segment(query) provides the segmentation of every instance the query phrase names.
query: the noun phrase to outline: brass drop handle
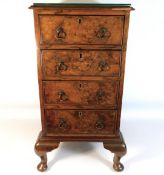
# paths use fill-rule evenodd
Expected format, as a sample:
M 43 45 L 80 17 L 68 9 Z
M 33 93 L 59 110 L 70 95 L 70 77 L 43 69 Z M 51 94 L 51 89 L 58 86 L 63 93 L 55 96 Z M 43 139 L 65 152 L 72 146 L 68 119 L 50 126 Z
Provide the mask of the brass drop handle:
M 66 94 L 62 89 L 58 94 L 59 95 L 59 99 L 60 101 L 64 101 L 68 100 L 68 96 Z
M 60 61 L 57 66 L 57 71 L 65 71 L 69 68 L 68 67 L 64 62 L 65 61 Z
M 104 122 L 101 120 L 99 120 L 97 121 L 95 127 L 96 125 L 96 129 L 103 129 L 105 126 Z
M 64 27 L 59 27 L 56 29 L 57 37 L 57 38 L 62 39 L 64 39 L 66 36 L 66 34 L 63 28 Z
M 105 92 L 102 90 L 98 90 L 96 94 L 96 96 L 98 100 L 103 100 L 101 99 L 105 96 Z
M 105 71 L 108 67 L 108 63 L 102 60 L 101 62 L 100 60 L 98 67 L 100 71 Z
M 106 37 L 110 37 L 111 35 L 111 34 L 108 30 L 107 28 L 103 27 L 101 27 L 97 33 L 97 37 L 101 39 L 105 38 Z
M 65 128 L 67 128 L 67 124 L 65 120 L 63 119 L 65 118 L 61 118 L 59 122 L 59 128 L 67 129 Z

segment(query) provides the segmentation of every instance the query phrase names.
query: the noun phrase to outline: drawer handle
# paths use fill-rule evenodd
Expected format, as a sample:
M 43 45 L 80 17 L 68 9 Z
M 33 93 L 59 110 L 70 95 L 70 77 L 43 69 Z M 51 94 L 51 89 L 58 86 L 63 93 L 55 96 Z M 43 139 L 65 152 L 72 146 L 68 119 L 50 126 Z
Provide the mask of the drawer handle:
M 57 38 L 62 39 L 64 39 L 66 37 L 66 33 L 64 31 L 63 27 L 59 27 L 56 29 L 57 37 Z
M 98 90 L 96 94 L 96 96 L 98 100 L 103 100 L 101 99 L 105 96 L 105 92 L 102 90 Z
M 108 30 L 107 28 L 103 27 L 101 27 L 97 33 L 97 38 L 101 38 L 102 39 L 106 37 L 110 37 L 111 35 L 111 34 Z
M 68 100 L 68 96 L 66 94 L 62 89 L 58 94 L 59 95 L 59 99 L 60 101 L 64 101 Z
M 69 68 L 68 67 L 64 62 L 65 61 L 60 61 L 57 66 L 57 71 L 65 71 Z
M 104 70 L 108 69 L 108 65 L 107 62 L 106 62 L 102 60 L 102 61 L 99 62 L 99 66 L 98 67 L 100 71 L 106 71 Z
M 67 128 L 67 124 L 65 120 L 63 119 L 65 118 L 61 118 L 59 122 L 59 128 L 67 129 L 65 128 Z
M 105 126 L 104 122 L 101 120 L 100 120 L 96 122 L 96 129 L 103 129 Z

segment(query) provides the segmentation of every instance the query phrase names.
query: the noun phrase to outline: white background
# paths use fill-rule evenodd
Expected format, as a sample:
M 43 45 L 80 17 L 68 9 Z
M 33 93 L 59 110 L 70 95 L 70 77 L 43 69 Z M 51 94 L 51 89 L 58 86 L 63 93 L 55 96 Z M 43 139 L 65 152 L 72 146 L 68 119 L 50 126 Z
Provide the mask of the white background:
M 140 174 L 144 175 L 152 173 L 153 174 L 163 175 L 164 149 L 164 77 L 164 1 L 160 0 L 116 1 L 101 0 L 97 1 L 80 1 L 83 2 L 94 2 L 107 3 L 118 2 L 131 3 L 136 10 L 131 12 L 131 16 L 129 32 L 124 92 L 121 129 L 125 138 L 128 149 L 128 154 L 122 160 L 125 166 L 125 170 L 121 174 L 131 175 Z M 41 130 L 37 77 L 36 51 L 33 20 L 33 12 L 27 8 L 34 2 L 32 1 L 13 0 L 13 1 L 6 0 L 0 3 L 0 98 L 0 174 L 25 174 L 31 175 L 41 174 L 35 169 L 40 160 L 34 153 L 33 148 L 35 142 L 40 128 Z M 64 174 L 69 173 L 73 175 L 77 174 L 93 174 L 95 175 L 118 174 L 112 170 L 112 154 L 108 151 L 104 149 L 101 143 L 62 143 L 58 149 L 48 154 L 49 170 L 44 174 Z M 37 2 L 62 2 L 60 1 L 38 1 Z M 68 1 L 72 3 L 78 1 Z

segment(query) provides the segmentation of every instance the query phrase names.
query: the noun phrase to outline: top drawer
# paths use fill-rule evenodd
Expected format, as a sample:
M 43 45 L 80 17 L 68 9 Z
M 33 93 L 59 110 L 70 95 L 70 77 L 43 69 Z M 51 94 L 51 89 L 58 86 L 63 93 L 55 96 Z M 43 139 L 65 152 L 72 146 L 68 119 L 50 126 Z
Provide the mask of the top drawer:
M 123 28 L 124 20 L 124 16 L 67 16 L 45 15 L 41 15 L 39 16 L 40 28 L 40 35 L 41 41 L 40 39 L 40 44 L 51 44 L 49 45 L 56 44 L 104 44 L 121 45 L 122 43 Z

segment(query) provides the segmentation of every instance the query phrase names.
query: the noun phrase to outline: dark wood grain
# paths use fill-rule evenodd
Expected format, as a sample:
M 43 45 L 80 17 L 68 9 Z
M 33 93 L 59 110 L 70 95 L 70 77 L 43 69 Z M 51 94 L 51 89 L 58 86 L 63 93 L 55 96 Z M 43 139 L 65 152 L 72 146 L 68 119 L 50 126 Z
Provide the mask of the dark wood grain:
M 117 5 L 113 6 L 108 5 L 104 6 L 92 5 L 62 5 L 58 4 L 54 5 L 45 5 L 41 4 L 31 6 L 34 13 L 34 19 L 37 50 L 38 77 L 40 101 L 42 129 L 35 145 L 35 152 L 42 159 L 38 166 L 38 171 L 45 171 L 47 168 L 47 152 L 57 148 L 60 142 L 71 141 L 84 141 L 103 142 L 105 148 L 114 153 L 113 168 L 117 171 L 123 171 L 123 166 L 119 160 L 126 154 L 126 145 L 120 131 L 120 125 L 122 101 L 127 43 L 130 11 L 135 9 L 128 5 L 122 6 Z

